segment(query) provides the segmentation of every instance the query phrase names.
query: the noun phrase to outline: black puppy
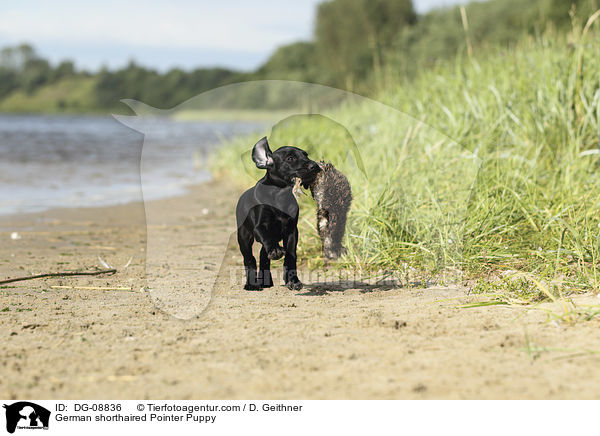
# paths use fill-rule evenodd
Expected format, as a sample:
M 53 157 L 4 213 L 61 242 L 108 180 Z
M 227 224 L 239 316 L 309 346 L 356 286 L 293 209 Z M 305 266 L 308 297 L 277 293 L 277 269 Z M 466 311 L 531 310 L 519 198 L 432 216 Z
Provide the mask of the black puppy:
M 236 210 L 238 243 L 243 256 L 246 275 L 245 290 L 258 290 L 273 286 L 269 261 L 279 259 L 284 256 L 284 282 L 289 289 L 299 290 L 303 287 L 296 272 L 296 249 L 298 237 L 297 225 L 299 208 L 292 191 L 296 178 L 305 179 L 313 177 L 321 169 L 317 163 L 309 159 L 306 152 L 296 147 L 285 146 L 271 152 L 266 136 L 255 144 L 252 153 L 253 160 L 258 168 L 267 170 L 266 175 L 252 188 L 243 193 L 238 202 Z M 260 268 L 257 273 L 256 260 L 252 252 L 252 246 L 255 240 L 262 244 L 260 255 Z M 283 247 L 279 244 L 283 240 Z

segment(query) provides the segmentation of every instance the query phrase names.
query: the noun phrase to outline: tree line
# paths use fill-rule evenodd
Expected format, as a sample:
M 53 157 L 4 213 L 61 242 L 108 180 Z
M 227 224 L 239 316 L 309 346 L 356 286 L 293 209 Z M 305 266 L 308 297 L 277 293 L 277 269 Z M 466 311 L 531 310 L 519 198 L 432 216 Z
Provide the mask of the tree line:
M 220 68 L 200 68 L 188 71 L 176 68 L 163 73 L 140 65 L 133 61 L 124 67 L 112 70 L 104 68 L 95 73 L 78 70 L 68 59 L 54 66 L 37 54 L 32 46 L 25 44 L 0 50 L 0 100 L 18 90 L 30 96 L 42 87 L 73 78 L 94 77 L 93 100 L 84 106 L 104 110 L 116 109 L 121 98 L 133 98 L 162 109 L 172 107 L 201 92 L 231 83 L 261 79 L 286 79 L 325 84 L 369 95 L 375 94 L 398 82 L 415 76 L 419 71 L 462 54 L 466 56 L 485 52 L 489 47 L 510 46 L 524 36 L 550 31 L 559 33 L 569 30 L 574 20 L 584 20 L 598 8 L 598 0 L 492 0 L 472 3 L 463 8 L 459 7 L 436 9 L 424 15 L 418 15 L 411 0 L 327 0 L 317 6 L 314 33 L 312 41 L 301 41 L 278 48 L 262 66 L 253 72 L 243 72 Z

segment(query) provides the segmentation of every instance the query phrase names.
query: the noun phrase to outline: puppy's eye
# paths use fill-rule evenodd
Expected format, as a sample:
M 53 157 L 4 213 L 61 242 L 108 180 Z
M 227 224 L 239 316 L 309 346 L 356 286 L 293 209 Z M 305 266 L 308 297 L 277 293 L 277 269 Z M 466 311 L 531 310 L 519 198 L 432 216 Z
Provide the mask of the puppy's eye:
M 288 161 L 286 162 L 291 162 L 295 161 L 295 157 L 293 156 L 288 156 L 286 160 Z

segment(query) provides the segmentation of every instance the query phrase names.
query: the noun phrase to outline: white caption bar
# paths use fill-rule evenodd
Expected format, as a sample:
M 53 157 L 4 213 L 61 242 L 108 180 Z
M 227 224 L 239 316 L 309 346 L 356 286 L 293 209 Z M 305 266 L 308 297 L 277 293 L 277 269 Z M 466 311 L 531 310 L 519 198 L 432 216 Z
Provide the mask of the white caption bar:
M 237 401 L 151 401 L 102 401 L 86 400 L 64 401 L 28 400 L 4 400 L 0 434 L 13 434 L 21 436 L 86 435 L 175 434 L 195 434 L 221 435 L 244 434 L 277 435 L 304 434 L 361 434 L 441 435 L 456 434 L 464 435 L 579 434 L 595 433 L 598 403 L 594 401 L 548 402 L 472 401 L 271 401 L 259 400 Z

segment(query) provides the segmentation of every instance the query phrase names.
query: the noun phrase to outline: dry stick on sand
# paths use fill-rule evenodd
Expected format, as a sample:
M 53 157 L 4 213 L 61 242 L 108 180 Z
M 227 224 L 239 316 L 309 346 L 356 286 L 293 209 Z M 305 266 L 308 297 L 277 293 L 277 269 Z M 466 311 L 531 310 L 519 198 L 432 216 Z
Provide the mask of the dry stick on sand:
M 49 287 L 52 289 L 70 289 L 93 290 L 103 290 L 124 291 L 132 291 L 132 287 L 109 287 L 87 286 L 65 286 L 53 285 Z
M 110 269 L 88 272 L 66 272 L 48 273 L 35 275 L 31 276 L 21 277 L 14 278 L 0 281 L 0 285 L 14 282 L 34 279 L 48 277 L 78 276 L 83 275 L 91 275 L 110 274 L 114 274 L 118 271 L 114 269 Z

